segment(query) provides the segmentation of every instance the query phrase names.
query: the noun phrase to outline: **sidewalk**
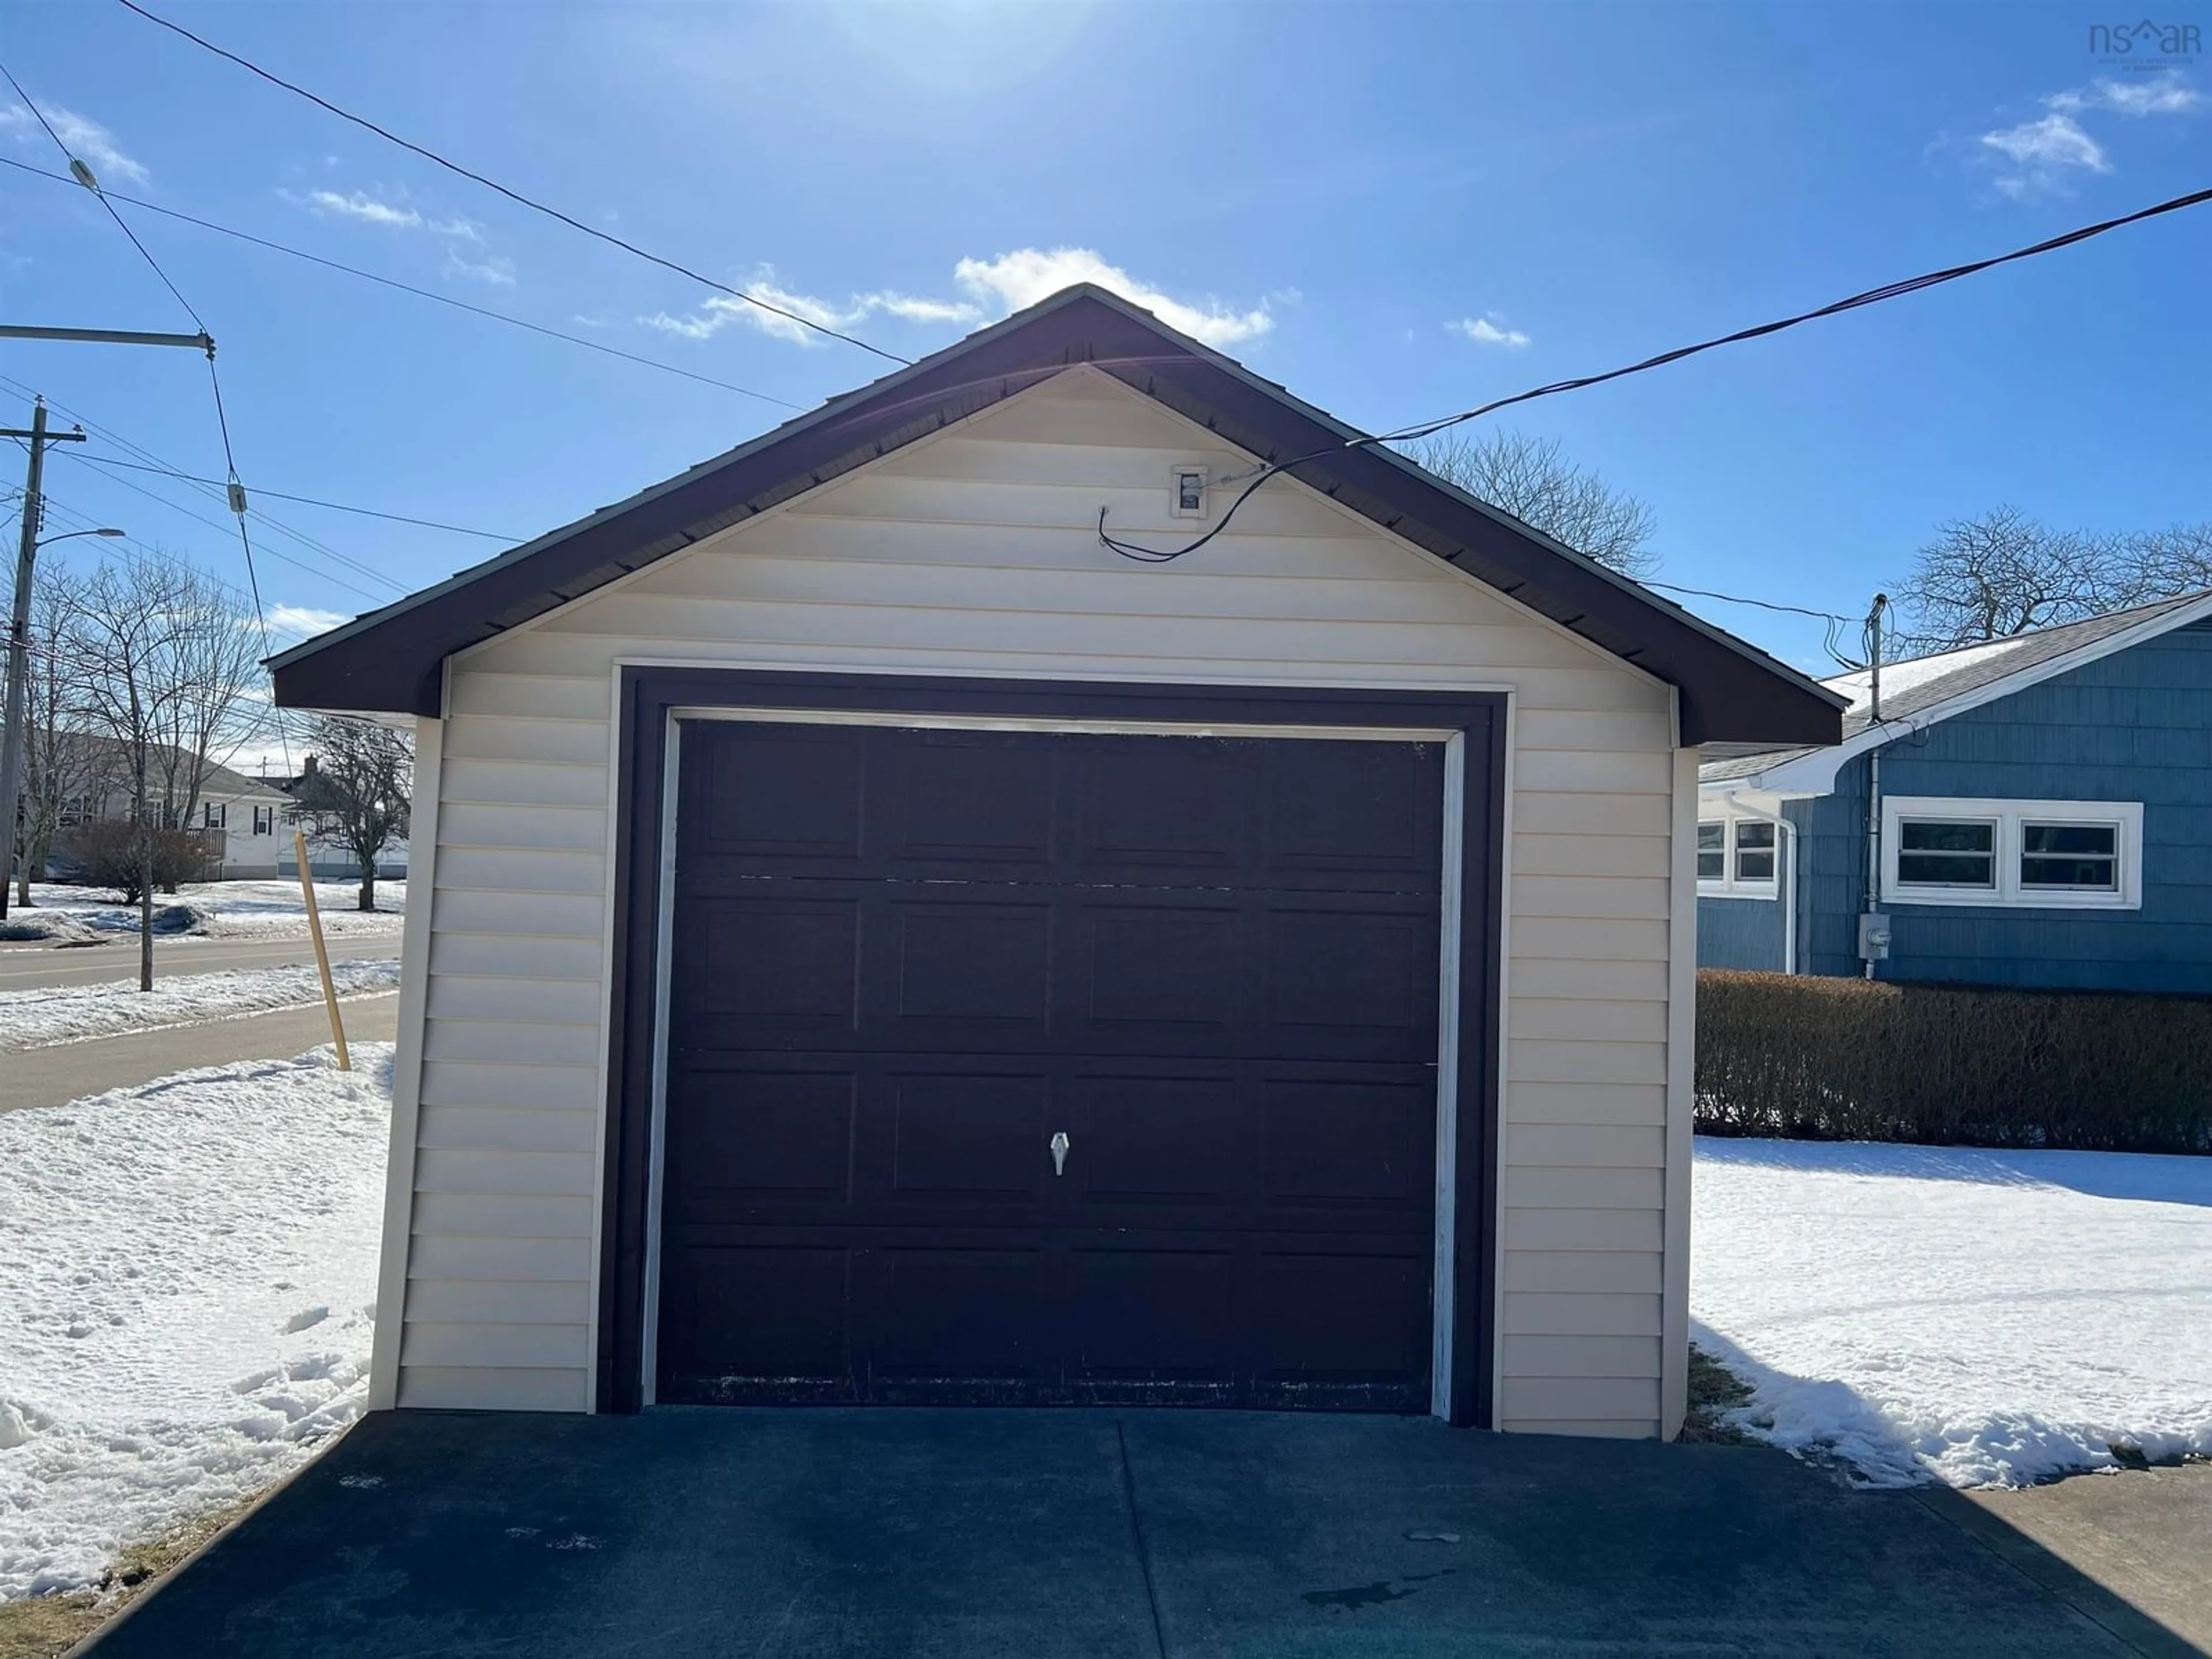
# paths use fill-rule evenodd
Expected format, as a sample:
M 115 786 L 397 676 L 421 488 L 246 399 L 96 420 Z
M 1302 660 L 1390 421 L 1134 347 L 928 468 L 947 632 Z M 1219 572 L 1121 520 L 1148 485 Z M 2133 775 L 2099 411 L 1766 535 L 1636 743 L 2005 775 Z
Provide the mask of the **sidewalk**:
M 57 1105 L 117 1088 L 133 1087 L 183 1071 L 245 1060 L 287 1059 L 331 1040 L 325 1006 L 319 1002 L 228 1019 L 15 1051 L 4 1056 L 4 1081 L 0 1081 L 0 1112 Z M 397 1030 L 397 992 L 340 1001 L 348 1042 L 392 1041 Z

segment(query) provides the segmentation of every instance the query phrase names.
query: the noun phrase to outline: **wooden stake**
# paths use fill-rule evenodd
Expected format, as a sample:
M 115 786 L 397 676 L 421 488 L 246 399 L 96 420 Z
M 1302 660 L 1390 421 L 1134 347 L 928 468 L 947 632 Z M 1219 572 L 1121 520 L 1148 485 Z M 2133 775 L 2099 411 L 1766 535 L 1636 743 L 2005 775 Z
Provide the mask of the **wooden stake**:
M 327 1010 L 334 1038 L 339 1070 L 350 1071 L 349 1057 L 319 917 L 304 832 L 295 829 L 295 854 L 309 926 Z

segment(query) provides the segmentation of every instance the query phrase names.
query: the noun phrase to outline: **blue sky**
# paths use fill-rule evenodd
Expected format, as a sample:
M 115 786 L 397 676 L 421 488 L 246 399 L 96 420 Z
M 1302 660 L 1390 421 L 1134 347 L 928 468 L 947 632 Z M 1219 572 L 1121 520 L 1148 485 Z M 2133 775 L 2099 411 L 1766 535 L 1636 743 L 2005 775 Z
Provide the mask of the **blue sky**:
M 781 295 L 902 355 L 919 356 L 1079 275 L 1105 278 L 1352 423 L 1388 428 L 2019 244 L 2212 183 L 2212 56 L 2149 74 L 2100 64 L 2089 42 L 2099 9 L 2063 6 L 1263 5 L 189 4 L 155 9 L 386 125 L 702 271 Z M 2117 529 L 2212 517 L 2212 206 L 1927 295 L 1514 413 L 1655 507 L 1662 580 L 1856 614 L 1940 520 L 2008 501 L 2057 522 Z M 514 206 L 259 81 L 104 0 L 14 10 L 4 61 L 111 189 L 807 406 L 876 375 L 879 359 L 714 308 L 708 292 Z M 216 337 L 241 474 L 256 485 L 523 537 L 539 532 L 745 439 L 790 411 L 487 321 L 124 207 Z M 158 330 L 191 325 L 85 192 L 0 168 L 0 315 L 9 320 Z M 186 352 L 8 342 L 0 371 L 189 471 L 222 471 L 204 370 Z M 256 504 L 383 580 L 270 531 L 261 580 L 271 605 L 347 615 L 484 556 L 499 544 L 261 498 Z M 70 457 L 50 465 L 58 529 L 96 520 L 240 578 L 223 512 L 173 480 L 131 473 L 130 482 L 217 522 L 205 526 Z M 1704 613 L 1807 667 L 1819 665 L 1820 626 L 1697 600 Z M 0 93 L 0 155 L 55 169 L 61 157 Z M 2204 5 L 2165 9 L 2212 34 Z

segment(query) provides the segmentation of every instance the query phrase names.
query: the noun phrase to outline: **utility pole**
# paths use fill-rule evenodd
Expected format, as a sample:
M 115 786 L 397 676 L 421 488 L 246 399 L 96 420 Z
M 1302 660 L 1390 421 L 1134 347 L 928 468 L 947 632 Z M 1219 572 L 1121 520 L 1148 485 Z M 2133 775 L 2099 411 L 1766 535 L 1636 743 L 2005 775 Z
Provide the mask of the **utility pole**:
M 1860 926 L 1860 948 L 1865 979 L 1875 980 L 1876 962 L 1887 958 L 1890 942 L 1889 924 L 1880 910 L 1880 878 L 1881 871 L 1880 763 L 1880 742 L 1869 750 L 1866 836 L 1868 847 L 1864 909 Z M 1886 594 L 1876 593 L 1864 626 L 1869 673 L 1869 728 L 1878 729 L 1881 722 L 1881 678 L 1883 617 L 1888 603 Z
M 27 430 L 0 429 L 0 436 L 27 440 L 29 453 L 9 641 L 4 718 L 4 741 L 0 741 L 0 811 L 5 817 L 5 858 L 0 860 L 0 921 L 8 916 L 9 878 L 13 872 L 20 815 L 19 800 L 25 737 L 24 722 L 33 568 L 42 516 L 41 489 L 44 451 L 49 443 L 85 441 L 82 430 L 50 434 L 43 398 L 35 399 L 32 426 Z

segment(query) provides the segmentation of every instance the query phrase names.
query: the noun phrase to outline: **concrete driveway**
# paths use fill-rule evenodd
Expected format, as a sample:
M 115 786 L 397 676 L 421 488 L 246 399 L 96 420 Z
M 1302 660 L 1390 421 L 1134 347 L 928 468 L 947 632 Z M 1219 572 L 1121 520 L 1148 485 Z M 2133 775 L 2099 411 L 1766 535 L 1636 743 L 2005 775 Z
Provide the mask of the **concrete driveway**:
M 1460 1433 L 1420 1419 L 1186 1413 L 664 1410 L 630 1419 L 407 1413 L 375 1415 L 94 1644 L 100 1659 L 240 1653 L 262 1659 L 627 1656 L 844 1656 L 846 1659 L 1249 1656 L 1689 1654 L 2090 1656 L 2191 1650 L 2065 1567 L 1993 1548 L 1909 1493 L 1851 1493 L 1778 1454 L 1754 1449 L 1615 1443 Z

